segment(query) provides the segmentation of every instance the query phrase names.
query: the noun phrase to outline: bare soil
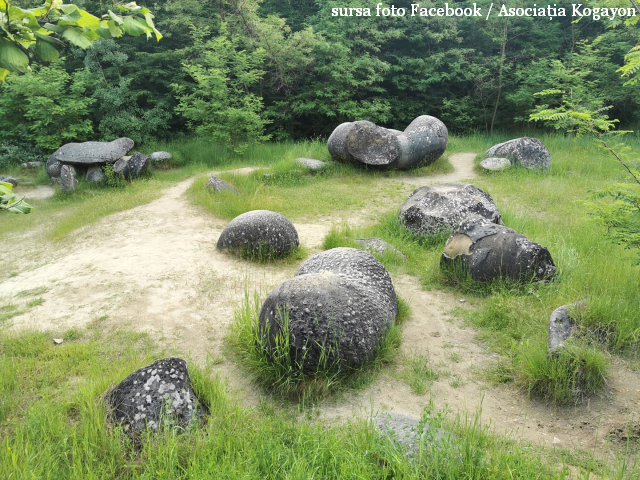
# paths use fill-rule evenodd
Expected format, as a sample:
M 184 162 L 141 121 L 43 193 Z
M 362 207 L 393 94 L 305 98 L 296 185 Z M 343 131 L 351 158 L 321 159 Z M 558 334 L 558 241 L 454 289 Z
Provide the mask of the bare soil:
M 257 265 L 216 251 L 216 241 L 227 222 L 189 203 L 183 195 L 194 179 L 190 178 L 169 188 L 161 198 L 123 213 L 114 214 L 55 243 L 46 240 L 38 230 L 23 234 L 24 251 L 0 251 L 0 266 L 16 272 L 0 285 L 0 305 L 14 302 L 20 292 L 38 289 L 42 303 L 9 320 L 6 327 L 14 331 L 26 328 L 49 331 L 54 338 L 69 329 L 92 326 L 105 330 L 128 328 L 147 333 L 171 353 L 201 364 L 211 360 L 216 371 L 224 377 L 246 405 L 256 406 L 262 393 L 231 359 L 227 358 L 222 345 L 234 312 L 247 291 L 261 290 L 264 294 L 295 273 L 298 264 Z M 412 314 L 403 327 L 403 355 L 426 355 L 440 375 L 426 395 L 417 395 L 390 370 L 366 389 L 349 392 L 318 407 L 318 415 L 324 419 L 344 419 L 359 415 L 367 416 L 385 409 L 418 418 L 432 396 L 437 407 L 448 405 L 450 411 L 473 414 L 482 407 L 482 420 L 496 431 L 540 444 L 592 450 L 604 455 L 627 430 L 633 435 L 640 420 L 640 374 L 630 369 L 622 360 L 614 359 L 606 393 L 574 408 L 554 409 L 531 399 L 511 386 L 494 386 L 484 379 L 484 372 L 499 358 L 478 342 L 475 331 L 454 318 L 450 313 L 455 307 L 475 308 L 458 295 L 435 290 L 424 291 L 416 278 L 399 274 L 392 279 L 400 296 L 409 302 Z M 450 157 L 455 173 L 420 178 L 410 177 L 379 180 L 400 185 L 394 198 L 387 198 L 376 208 L 348 213 L 350 223 L 362 224 L 374 221 L 376 214 L 402 202 L 413 189 L 423 185 L 472 179 L 475 154 L 463 153 Z M 295 223 L 301 242 L 311 254 L 317 252 L 335 220 L 322 216 L 308 223 Z

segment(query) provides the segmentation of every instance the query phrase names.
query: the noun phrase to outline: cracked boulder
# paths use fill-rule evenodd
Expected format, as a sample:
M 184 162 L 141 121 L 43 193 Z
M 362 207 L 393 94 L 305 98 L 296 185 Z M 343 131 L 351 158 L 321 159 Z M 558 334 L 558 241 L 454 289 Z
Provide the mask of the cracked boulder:
M 448 131 L 443 122 L 433 116 L 423 115 L 415 119 L 403 132 L 378 126 L 368 121 L 364 120 L 343 123 L 336 128 L 328 140 L 328 150 L 334 160 L 358 162 L 366 165 L 388 169 L 407 169 L 429 164 L 441 157 L 446 148 L 448 140 Z
M 294 277 L 282 283 L 272 291 L 263 304 L 259 316 L 259 330 L 267 354 L 273 354 L 278 339 L 288 335 L 289 352 L 297 367 L 306 373 L 357 368 L 373 358 L 397 314 L 397 299 L 390 276 L 382 264 L 369 253 L 351 248 L 340 247 L 317 254 L 303 263 Z
M 471 184 L 461 183 L 450 183 L 421 187 L 415 190 L 402 205 L 399 214 L 399 220 L 408 229 L 417 235 L 433 235 L 441 233 L 451 233 L 463 219 L 472 214 L 477 214 L 493 223 L 499 223 L 501 218 L 500 213 L 489 194 Z
M 167 358 L 157 361 L 132 373 L 105 396 L 115 422 L 121 425 L 127 434 L 132 435 L 139 433 L 147 429 L 157 430 L 163 427 L 176 427 L 185 429 L 203 418 L 204 410 L 191 387 L 187 364 L 184 360 L 177 358 Z
M 57 161 L 66 164 L 86 164 L 84 165 L 97 164 L 112 163 L 123 157 L 129 151 L 134 148 L 134 141 L 128 138 L 124 137 L 110 142 L 98 142 L 92 141 L 80 143 L 72 143 L 66 144 L 61 147 L 52 154 L 47 163 Z
M 148 169 L 150 161 L 150 157 L 139 152 L 135 152 L 130 158 L 121 158 L 114 164 L 113 169 L 114 173 L 121 174 L 124 178 L 128 180 L 140 177 L 146 173 Z
M 471 215 L 463 220 L 448 240 L 441 257 L 441 268 L 461 267 L 472 279 L 478 281 L 491 281 L 501 277 L 523 282 L 532 281 L 549 281 L 554 277 L 556 268 L 549 251 L 544 247 L 530 240 L 523 235 L 512 229 L 492 223 L 480 215 Z
M 549 170 L 551 159 L 549 151 L 539 139 L 528 137 L 522 137 L 499 144 L 493 146 L 485 152 L 485 157 L 496 157 L 507 158 L 515 166 L 519 165 L 528 169 L 536 169 Z
M 291 222 L 281 214 L 266 210 L 255 210 L 240 215 L 232 220 L 221 233 L 217 243 L 217 248 L 221 250 L 228 250 L 245 256 L 256 257 L 267 256 L 280 257 L 288 254 L 299 246 L 299 240 L 297 231 Z

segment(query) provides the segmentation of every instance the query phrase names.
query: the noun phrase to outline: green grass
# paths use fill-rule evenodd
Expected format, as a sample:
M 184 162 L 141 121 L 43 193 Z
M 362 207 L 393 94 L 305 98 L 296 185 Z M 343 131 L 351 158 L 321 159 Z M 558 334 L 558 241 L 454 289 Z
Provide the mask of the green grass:
M 134 370 L 150 363 L 163 355 L 142 335 L 123 332 L 104 337 L 97 328 L 83 333 L 84 341 L 70 341 L 58 346 L 53 346 L 48 333 L 23 333 L 16 336 L 0 335 L 0 478 L 90 478 L 113 479 L 154 478 L 225 478 L 274 479 L 355 478 L 532 479 L 565 478 L 568 468 L 545 460 L 544 452 L 489 433 L 479 420 L 479 415 L 450 417 L 428 404 L 420 421 L 432 427 L 411 458 L 393 440 L 383 437 L 365 420 L 354 420 L 339 424 L 310 421 L 263 398 L 258 408 L 243 408 L 227 391 L 222 381 L 206 367 L 189 366 L 193 388 L 210 412 L 203 427 L 181 434 L 171 431 L 143 437 L 139 445 L 133 446 L 119 429 L 110 424 L 103 402 L 103 393 Z M 631 478 L 638 467 L 631 465 L 626 473 L 619 468 L 610 471 L 612 478 Z
M 430 358 L 427 356 L 418 354 L 404 358 L 403 367 L 399 373 L 398 378 L 409 386 L 413 392 L 419 395 L 423 395 L 427 392 L 434 381 L 438 379 L 440 375 L 433 367 Z

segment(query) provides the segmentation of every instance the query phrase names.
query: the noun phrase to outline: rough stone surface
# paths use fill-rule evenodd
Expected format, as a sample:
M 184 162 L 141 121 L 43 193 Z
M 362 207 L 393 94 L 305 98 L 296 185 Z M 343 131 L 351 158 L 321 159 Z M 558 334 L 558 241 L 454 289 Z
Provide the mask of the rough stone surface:
M 383 128 L 365 120 L 344 123 L 338 126 L 329 138 L 327 146 L 332 158 L 337 161 L 353 161 L 372 166 L 403 169 L 412 168 L 431 163 L 440 157 L 446 149 L 448 138 L 448 132 L 445 125 L 438 119 L 427 114 L 416 118 L 403 132 L 396 130 Z
M 60 171 L 63 164 L 52 155 L 46 162 L 46 171 L 50 178 L 60 178 Z
M 101 166 L 92 166 L 88 168 L 86 176 L 87 181 L 96 183 L 100 183 L 106 180 L 106 176 Z
M 152 162 L 156 162 L 158 163 L 163 162 L 167 160 L 170 160 L 172 157 L 171 153 L 164 151 L 160 151 L 158 152 L 154 152 L 150 154 L 150 158 Z
M 565 305 L 558 308 L 551 314 L 548 329 L 548 354 L 552 355 L 556 354 L 565 347 L 565 343 L 572 333 L 576 321 L 571 317 L 570 312 L 573 309 L 578 309 L 584 306 L 581 302 L 577 302 L 571 305 Z
M 320 170 L 326 167 L 327 163 L 323 161 L 315 159 L 305 158 L 298 158 L 293 161 L 304 166 L 313 171 Z
M 295 277 L 282 283 L 272 291 L 262 306 L 259 317 L 259 327 L 268 348 L 273 348 L 276 336 L 281 335 L 286 311 L 288 318 L 288 331 L 291 354 L 301 369 L 306 372 L 335 369 L 354 368 L 362 365 L 373 357 L 377 347 L 384 338 L 397 313 L 397 300 L 391 279 L 384 267 L 371 254 L 355 249 L 341 247 L 314 255 L 301 265 Z
M 148 428 L 156 430 L 164 426 L 185 428 L 202 418 L 204 411 L 191 387 L 187 364 L 184 360 L 177 358 L 167 358 L 157 361 L 132 373 L 110 392 L 106 396 L 107 401 L 112 410 L 113 417 L 117 423 L 121 424 L 126 432 L 131 435 L 141 432 Z
M 489 281 L 502 277 L 518 281 L 550 280 L 555 276 L 556 267 L 548 250 L 512 229 L 499 225 L 490 222 L 480 215 L 471 215 L 463 220 L 447 242 L 441 257 L 441 266 L 448 267 L 455 265 L 459 265 L 470 274 L 471 278 L 478 281 Z
M 507 169 L 511 167 L 511 162 L 508 158 L 490 157 L 483 160 L 479 165 L 486 170 L 493 171 L 501 171 Z
M 134 141 L 128 138 L 124 137 L 110 142 L 95 142 L 71 143 L 64 145 L 54 152 L 49 160 L 54 159 L 63 163 L 86 164 L 90 164 L 113 163 L 122 157 L 134 147 Z
M 70 192 L 75 190 L 78 184 L 78 178 L 77 180 L 78 173 L 74 167 L 75 166 L 63 164 L 61 168 L 60 173 L 60 180 L 61 190 L 64 192 Z
M 34 161 L 32 162 L 26 162 L 21 164 L 21 168 L 26 169 L 38 168 L 44 165 L 45 163 L 41 161 Z
M 494 223 L 499 223 L 501 216 L 490 195 L 473 185 L 464 183 L 450 183 L 421 187 L 415 190 L 401 206 L 399 218 L 404 225 L 416 235 L 431 235 L 443 232 L 448 233 L 452 232 L 462 220 L 471 214 L 478 214 Z
M 528 137 L 522 137 L 499 144 L 493 146 L 485 152 L 485 157 L 504 157 L 509 159 L 513 165 L 520 165 L 528 169 L 540 169 L 549 170 L 551 159 L 549 151 L 539 139 Z
M 360 249 L 368 251 L 371 253 L 376 253 L 383 254 L 388 251 L 392 252 L 403 257 L 404 259 L 404 255 L 398 250 L 387 242 L 379 238 L 375 237 L 371 238 L 356 239 L 356 243 Z
M 372 418 L 372 422 L 379 431 L 382 436 L 390 439 L 398 444 L 411 456 L 418 455 L 421 443 L 430 442 L 434 442 L 439 448 L 444 440 L 444 431 L 440 429 L 434 430 L 426 423 L 421 425 L 419 420 L 408 416 L 391 413 L 381 413 Z
M 16 178 L 9 176 L 4 175 L 0 175 L 0 182 L 7 183 L 11 184 L 14 188 L 15 187 L 18 185 L 18 181 Z
M 266 210 L 256 210 L 242 214 L 235 218 L 225 227 L 218 240 L 217 249 L 227 249 L 247 255 L 255 255 L 264 254 L 278 256 L 286 255 L 298 247 L 299 243 L 297 231 L 293 225 L 287 218 L 280 214 Z
M 119 159 L 113 166 L 113 171 L 124 176 L 126 180 L 136 178 L 146 173 L 150 162 L 150 156 L 137 152 L 128 159 L 124 158 Z
M 205 187 L 214 190 L 215 192 L 219 192 L 227 190 L 228 191 L 232 191 L 236 193 L 241 193 L 237 189 L 226 182 L 220 179 L 215 176 L 211 176 L 208 181 Z

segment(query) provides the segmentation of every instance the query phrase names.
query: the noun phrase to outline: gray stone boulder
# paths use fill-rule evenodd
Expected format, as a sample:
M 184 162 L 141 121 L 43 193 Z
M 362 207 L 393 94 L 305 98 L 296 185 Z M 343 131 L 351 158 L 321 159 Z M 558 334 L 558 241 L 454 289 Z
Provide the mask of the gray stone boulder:
M 158 152 L 154 152 L 150 154 L 150 159 L 152 162 L 159 163 L 169 160 L 172 158 L 172 154 L 168 152 L 164 151 L 160 151 Z
M 584 308 L 584 304 L 580 302 L 576 302 L 570 305 L 565 305 L 558 308 L 551 313 L 548 329 L 548 355 L 556 355 L 561 350 L 565 348 L 566 341 L 573 334 L 575 323 L 575 319 L 571 317 L 571 313 L 579 309 Z
M 105 395 L 106 402 L 116 423 L 120 424 L 128 435 L 133 436 L 148 429 L 157 430 L 166 427 L 186 429 L 193 424 L 197 424 L 203 417 L 206 409 L 199 402 L 191 386 L 186 362 L 178 358 L 165 358 L 133 372 L 116 387 Z
M 471 215 L 463 220 L 446 243 L 441 259 L 441 267 L 445 268 L 460 267 L 469 274 L 472 279 L 478 281 L 491 281 L 501 277 L 517 281 L 550 281 L 555 275 L 556 268 L 548 249 L 530 240 L 523 235 L 509 228 L 493 223 L 479 215 Z
M 214 191 L 217 193 L 224 191 L 231 191 L 237 194 L 241 193 L 236 189 L 236 188 L 224 181 L 215 176 L 211 176 L 208 181 L 205 187 Z
M 150 156 L 137 152 L 128 158 L 122 158 L 115 162 L 113 169 L 114 173 L 121 174 L 124 178 L 128 180 L 140 177 L 147 172 L 150 161 Z
M 74 191 L 77 187 L 78 183 L 78 173 L 75 167 L 72 165 L 62 164 L 60 171 L 60 180 L 61 190 L 64 192 L 70 192 Z
M 302 264 L 295 277 L 282 283 L 272 291 L 265 301 L 259 315 L 259 333 L 262 337 L 266 354 L 272 354 L 278 339 L 288 334 L 289 350 L 296 367 L 306 373 L 357 368 L 372 359 L 397 314 L 397 301 L 391 278 L 382 265 L 369 253 L 349 248 L 337 248 L 315 255 Z
M 505 170 L 511 167 L 511 161 L 506 158 L 493 157 L 489 157 L 480 162 L 480 167 L 486 170 L 493 171 L 500 171 Z
M 310 170 L 315 171 L 320 170 L 326 167 L 327 163 L 323 161 L 315 159 L 305 158 L 297 158 L 293 161 L 306 167 Z
M 123 157 L 129 151 L 134 148 L 134 141 L 128 138 L 124 137 L 110 142 L 97 142 L 93 141 L 80 143 L 72 143 L 66 144 L 61 147 L 52 154 L 48 161 L 56 160 L 62 163 L 79 164 L 95 164 L 112 163 Z
M 504 157 L 510 160 L 513 165 L 520 165 L 525 168 L 530 169 L 538 169 L 549 170 L 551 159 L 549 151 L 539 139 L 528 137 L 522 137 L 499 144 L 493 146 L 485 152 L 485 157 Z
M 45 165 L 45 162 L 39 161 L 33 161 L 31 162 L 26 162 L 21 164 L 21 168 L 26 169 L 35 169 Z
M 218 239 L 217 248 L 221 250 L 228 250 L 246 256 L 255 257 L 253 256 L 280 257 L 288 254 L 299 246 L 298 234 L 292 223 L 281 214 L 266 210 L 255 210 L 240 215 L 232 220 L 225 228 Z
M 344 123 L 338 126 L 329 138 L 327 146 L 332 158 L 337 161 L 347 161 L 358 162 L 375 167 L 405 169 L 430 164 L 439 158 L 445 151 L 448 140 L 448 132 L 445 125 L 438 119 L 427 114 L 416 118 L 402 133 L 396 130 L 383 128 L 365 120 Z
M 106 180 L 106 176 L 101 166 L 92 166 L 87 169 L 86 177 L 87 181 L 94 183 L 101 183 Z
M 387 252 L 391 252 L 404 258 L 404 255 L 398 250 L 387 242 L 377 237 L 371 238 L 364 238 L 355 240 L 356 244 L 360 249 L 365 250 L 373 254 L 375 253 L 382 254 Z
M 62 163 L 58 160 L 52 155 L 46 162 L 46 171 L 50 178 L 59 178 L 61 170 Z
M 398 445 L 410 456 L 414 456 L 419 453 L 421 444 L 428 447 L 435 446 L 440 449 L 444 445 L 445 439 L 445 432 L 441 429 L 432 429 L 429 424 L 423 423 L 418 419 L 403 415 L 391 413 L 382 413 L 375 416 L 371 420 L 373 424 L 383 437 L 391 440 Z
M 461 183 L 448 183 L 421 187 L 415 190 L 402 205 L 399 214 L 399 220 L 411 231 L 417 235 L 432 235 L 440 233 L 451 233 L 463 219 L 472 214 L 478 214 L 494 223 L 499 223 L 501 218 L 500 213 L 489 194 L 471 184 Z
M 4 175 L 0 175 L 0 182 L 4 183 L 8 183 L 15 187 L 18 185 L 18 181 L 15 177 Z

